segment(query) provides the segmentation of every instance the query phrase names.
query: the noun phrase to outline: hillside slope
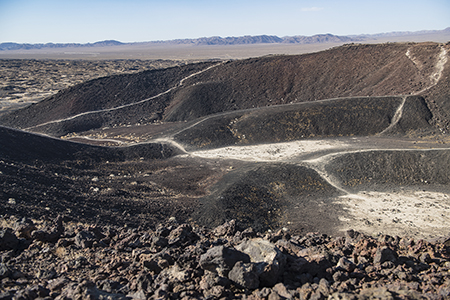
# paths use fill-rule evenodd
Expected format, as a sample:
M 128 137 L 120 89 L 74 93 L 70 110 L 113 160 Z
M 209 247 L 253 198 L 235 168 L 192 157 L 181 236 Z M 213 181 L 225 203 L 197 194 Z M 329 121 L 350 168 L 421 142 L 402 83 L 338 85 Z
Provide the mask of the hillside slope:
M 212 114 L 236 110 L 344 97 L 400 95 L 420 95 L 424 97 L 432 115 L 431 123 L 447 132 L 449 128 L 450 104 L 448 100 L 449 80 L 448 56 L 450 45 L 432 43 L 406 44 L 346 45 L 321 52 L 295 56 L 272 56 L 220 63 L 204 63 L 141 73 L 103 78 L 81 84 L 31 106 L 0 117 L 0 124 L 12 127 L 60 135 L 108 126 L 139 125 L 162 121 L 166 122 L 187 121 Z
M 2 117 L 1 123 L 11 127 L 24 128 L 57 119 L 62 119 L 86 112 L 109 109 L 137 102 L 147 98 L 156 96 L 177 85 L 181 79 L 210 66 L 210 63 L 201 63 L 186 66 L 155 70 L 145 71 L 138 74 L 130 74 L 110 76 L 92 80 L 67 89 L 38 103 L 32 105 L 8 115 Z M 169 104 L 162 101 L 160 96 L 154 101 L 147 102 L 150 106 L 148 110 L 155 113 L 164 109 Z M 118 111 L 119 116 L 122 112 Z M 148 117 L 143 114 L 143 117 Z
M 349 136 L 372 136 L 378 134 L 401 134 L 413 131 L 427 130 L 430 126 L 428 122 L 431 116 L 423 98 L 416 96 L 406 96 L 402 97 L 387 96 L 381 97 L 339 98 L 305 103 L 301 103 L 235 111 L 206 117 L 187 124 L 186 128 L 174 134 L 173 139 L 184 146 L 186 150 L 219 148 L 234 145 L 252 145 L 268 143 L 275 143 L 316 138 L 322 138 Z

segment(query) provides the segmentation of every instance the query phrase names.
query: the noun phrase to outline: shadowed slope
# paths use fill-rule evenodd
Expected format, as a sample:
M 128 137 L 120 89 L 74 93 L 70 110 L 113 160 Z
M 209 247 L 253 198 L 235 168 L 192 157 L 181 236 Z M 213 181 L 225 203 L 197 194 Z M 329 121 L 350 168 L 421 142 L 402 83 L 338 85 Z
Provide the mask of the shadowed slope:
M 90 162 L 121 161 L 131 159 L 157 159 L 166 158 L 182 153 L 179 149 L 159 143 L 144 144 L 126 147 L 117 148 L 92 146 L 53 138 L 46 136 L 42 136 L 0 126 L 0 139 L 2 144 L 0 148 L 0 157 L 6 159 L 23 162 L 27 162 L 31 163 L 37 160 L 49 162 L 59 163 L 66 160 L 78 161 L 83 161 L 83 164 Z
M 103 224 L 127 224 L 131 226 L 154 226 L 159 222 L 175 214 L 179 220 L 186 220 L 196 207 L 195 199 L 206 194 L 203 185 L 207 182 L 214 182 L 222 171 L 200 166 L 196 160 L 178 162 L 174 156 L 180 153 L 179 149 L 161 143 L 143 144 L 121 148 L 89 146 L 85 144 L 75 143 L 7 128 L 0 126 L 0 205 L 3 215 L 15 215 L 30 218 L 37 218 L 41 216 L 54 217 L 60 214 L 68 215 L 82 221 L 94 221 Z
M 174 139 L 185 146 L 188 150 L 213 148 L 237 145 L 272 143 L 312 138 L 321 138 L 341 136 L 367 136 L 388 131 L 392 133 L 403 133 L 429 127 L 428 121 L 431 115 L 422 97 L 414 96 L 408 97 L 374 97 L 333 99 L 326 101 L 319 101 L 311 103 L 304 103 L 249 110 L 244 110 L 207 117 L 196 122 L 174 135 Z

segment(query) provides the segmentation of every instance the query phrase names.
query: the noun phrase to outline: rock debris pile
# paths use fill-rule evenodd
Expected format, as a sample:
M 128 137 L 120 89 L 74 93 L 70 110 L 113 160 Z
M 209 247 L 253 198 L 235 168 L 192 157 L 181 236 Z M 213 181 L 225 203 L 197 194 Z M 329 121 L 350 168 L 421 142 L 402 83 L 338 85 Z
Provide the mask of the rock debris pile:
M 450 248 L 447 242 L 429 242 L 389 236 L 382 236 L 376 239 L 351 230 L 343 237 L 333 238 L 319 233 L 310 233 L 303 236 L 291 236 L 288 230 L 282 229 L 276 232 L 259 233 L 250 228 L 244 229 L 238 228 L 234 219 L 212 230 L 179 223 L 173 218 L 151 230 L 134 229 L 125 227 L 103 226 L 76 223 L 67 217 L 58 216 L 55 220 L 34 220 L 3 216 L 1 221 L 0 242 L 1 263 L 0 268 L 0 299 L 354 299 L 448 299 L 450 295 Z

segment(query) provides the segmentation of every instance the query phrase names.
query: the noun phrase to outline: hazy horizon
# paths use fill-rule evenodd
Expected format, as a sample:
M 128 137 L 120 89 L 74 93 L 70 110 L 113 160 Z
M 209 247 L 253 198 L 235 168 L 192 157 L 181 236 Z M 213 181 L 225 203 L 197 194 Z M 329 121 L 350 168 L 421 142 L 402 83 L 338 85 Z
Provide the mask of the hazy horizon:
M 249 37 L 268 36 L 275 36 L 277 35 L 267 35 L 263 34 L 261 35 L 254 35 L 232 36 L 205 36 L 189 38 L 185 38 L 165 40 L 154 40 L 134 42 L 134 41 L 125 42 L 118 40 L 100 40 L 91 42 L 83 43 L 75 43 L 71 42 L 65 43 L 56 43 L 50 42 L 46 43 L 16 43 L 18 44 L 28 44 L 33 45 L 33 44 L 37 45 L 42 44 L 42 45 L 51 44 L 78 44 L 83 45 L 99 43 L 104 42 L 119 42 L 124 44 L 145 43 L 150 43 L 167 42 L 179 40 L 191 40 L 202 39 L 215 38 L 215 37 L 224 39 L 229 38 L 237 38 L 249 36 Z M 382 32 L 371 34 L 367 34 L 347 35 L 355 37 L 368 35 L 366 36 L 381 34 L 391 34 L 395 35 L 395 33 L 410 33 L 412 34 L 430 31 L 441 31 L 446 29 L 450 27 L 440 29 L 430 29 L 414 31 L 400 31 L 386 32 Z M 312 35 L 304 36 L 309 37 L 331 34 L 331 35 L 338 36 L 330 32 L 325 33 L 317 33 Z M 276 37 L 282 38 L 291 37 L 289 36 L 278 36 Z M 15 43 L 17 42 L 0 42 L 0 44 L 5 43 Z M 300 36 L 299 34 L 294 36 Z
M 132 0 L 126 2 L 115 0 L 82 0 L 75 2 L 65 2 L 53 0 L 20 0 L 14 1 L 0 0 L 0 42 L 31 43 L 93 43 L 98 41 L 113 40 L 124 42 L 138 42 L 159 41 L 219 36 L 224 37 L 275 35 L 280 37 L 297 35 L 310 36 L 318 34 L 351 35 L 372 34 L 403 31 L 440 30 L 450 27 L 450 2 L 445 0 L 411 1 L 407 0 L 366 2 L 347 0 L 343 1 L 315 0 L 304 1 L 282 0 L 275 2 L 264 0 L 235 0 L 217 3 L 204 0 L 185 1 L 179 0 L 156 1 Z

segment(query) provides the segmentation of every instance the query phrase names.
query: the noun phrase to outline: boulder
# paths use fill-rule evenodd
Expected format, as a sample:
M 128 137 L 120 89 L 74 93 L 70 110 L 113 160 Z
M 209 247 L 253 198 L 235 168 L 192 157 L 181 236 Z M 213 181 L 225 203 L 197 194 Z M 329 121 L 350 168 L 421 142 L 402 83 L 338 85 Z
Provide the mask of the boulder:
M 380 288 L 370 288 L 361 290 L 359 297 L 359 298 L 364 299 L 380 299 L 391 300 L 395 299 L 393 295 L 387 288 L 383 287 L 378 287 Z
M 354 271 L 356 267 L 356 266 L 353 262 L 348 259 L 344 257 L 341 257 L 338 262 L 336 267 L 337 267 L 338 270 L 345 271 L 350 273 Z
M 19 239 L 17 237 L 12 231 L 9 227 L 6 229 L 0 230 L 0 251 L 9 250 L 14 250 L 18 247 L 19 243 Z
M 59 278 L 49 280 L 47 284 L 47 288 L 51 291 L 58 291 L 60 290 L 69 283 L 69 281 L 66 277 L 62 276 L 61 277 L 57 277 Z
M 397 253 L 393 250 L 385 246 L 385 247 L 378 248 L 376 252 L 373 260 L 374 264 L 381 264 L 387 261 L 390 261 L 394 263 L 396 262 L 398 257 Z
M 83 231 L 78 232 L 76 236 L 75 237 L 75 243 L 78 247 L 83 248 L 87 248 L 92 247 L 93 243 L 96 239 L 95 235 L 89 231 L 87 231 L 83 230 Z
M 18 237 L 29 239 L 33 238 L 31 236 L 31 235 L 33 231 L 37 230 L 37 228 L 34 224 L 33 221 L 27 218 L 23 218 L 20 222 L 17 222 L 16 227 L 16 232 L 18 233 Z
M 180 266 L 176 264 L 164 269 L 158 276 L 156 280 L 158 282 L 166 282 L 166 280 L 173 283 L 174 282 L 186 282 L 191 276 L 190 277 L 191 270 L 187 270 L 180 267 Z
M 199 284 L 200 289 L 203 290 L 209 290 L 215 286 L 229 287 L 230 280 L 227 278 L 219 276 L 217 273 L 206 271 L 201 280 Z
M 231 236 L 235 234 L 236 232 L 236 219 L 235 221 L 234 219 L 229 221 L 224 223 L 224 224 L 217 227 L 213 230 L 213 233 L 217 236 Z
M 255 264 L 251 263 L 245 263 L 239 260 L 234 266 L 232 270 L 230 271 L 228 276 L 230 280 L 234 282 L 239 286 L 243 288 L 251 289 L 255 289 L 259 287 L 260 282 L 259 281 L 259 275 Z
M 272 243 L 261 238 L 257 238 L 245 241 L 238 245 L 236 249 L 246 254 L 250 257 L 250 261 L 255 264 L 261 285 L 266 286 L 274 286 L 279 277 L 283 272 L 286 261 L 286 256 Z
M 63 220 L 63 216 L 59 215 L 54 221 L 54 225 L 48 228 L 46 228 L 42 230 L 36 230 L 31 232 L 31 238 L 38 241 L 45 242 L 49 242 L 53 243 L 57 242 L 59 238 L 63 235 L 64 231 Z
M 245 263 L 251 262 L 249 255 L 235 249 L 227 247 L 222 245 L 223 246 L 216 246 L 208 250 L 205 254 L 201 255 L 200 260 L 200 265 L 202 269 L 218 273 L 221 276 L 227 276 L 229 271 L 233 268 L 237 261 L 241 261 Z
M 292 299 L 292 295 L 289 292 L 286 287 L 283 283 L 278 283 L 273 287 L 273 291 L 277 293 L 278 295 L 282 297 L 282 299 Z
M 196 241 L 199 237 L 192 231 L 192 227 L 190 225 L 186 224 L 182 224 L 170 232 L 170 233 L 167 238 L 168 240 L 168 244 L 171 246 L 178 246 L 192 243 Z

